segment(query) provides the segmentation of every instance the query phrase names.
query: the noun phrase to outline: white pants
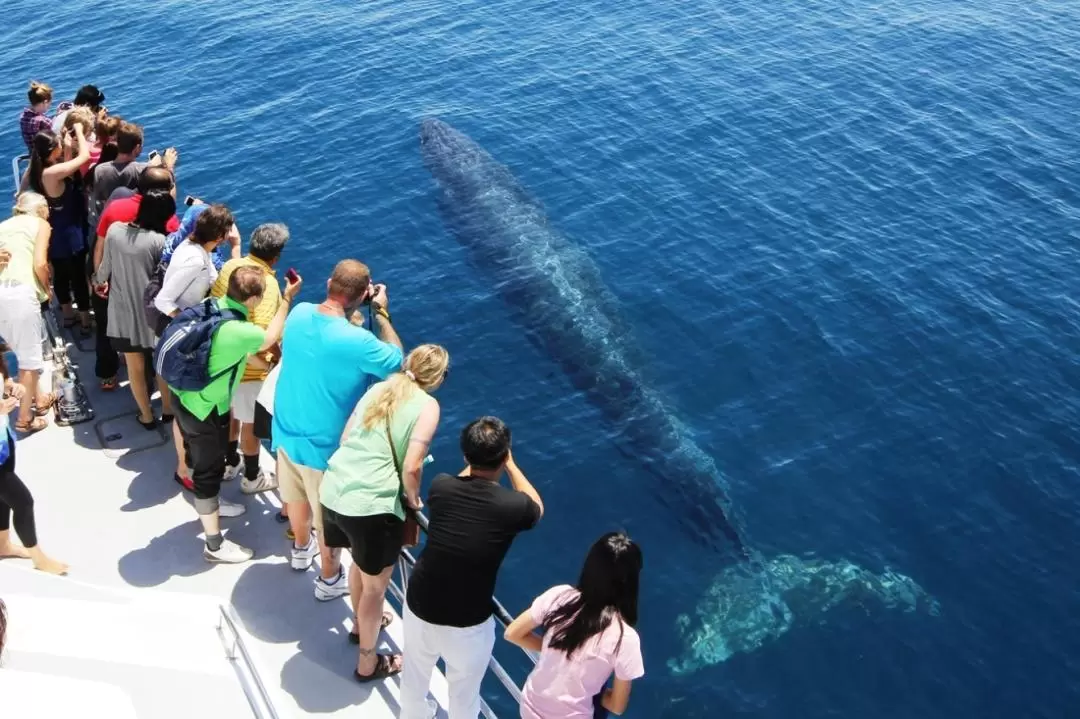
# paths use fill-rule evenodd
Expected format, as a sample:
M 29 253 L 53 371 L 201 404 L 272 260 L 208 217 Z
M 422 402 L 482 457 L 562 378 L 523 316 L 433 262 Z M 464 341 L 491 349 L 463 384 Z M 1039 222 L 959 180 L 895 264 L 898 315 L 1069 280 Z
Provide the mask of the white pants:
M 449 719 L 477 719 L 480 709 L 480 688 L 492 653 L 495 640 L 495 623 L 493 617 L 476 626 L 462 628 L 430 624 L 418 618 L 405 605 L 404 610 L 404 661 L 401 684 L 401 712 L 398 719 L 428 719 L 432 716 L 426 701 L 427 693 L 437 660 L 442 657 L 446 666 L 446 677 L 449 687 Z

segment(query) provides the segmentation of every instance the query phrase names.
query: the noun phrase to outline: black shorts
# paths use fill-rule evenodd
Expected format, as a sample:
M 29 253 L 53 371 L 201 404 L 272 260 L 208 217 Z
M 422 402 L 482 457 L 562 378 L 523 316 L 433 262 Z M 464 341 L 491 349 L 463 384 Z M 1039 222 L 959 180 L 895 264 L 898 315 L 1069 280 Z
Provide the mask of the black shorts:
M 152 356 L 153 348 L 147 348 L 138 346 L 133 344 L 129 338 L 109 337 L 109 342 L 112 350 L 121 353 L 141 353 Z
M 357 567 L 365 574 L 378 575 L 387 567 L 395 563 L 403 547 L 404 535 L 404 521 L 392 514 L 385 514 L 357 517 L 338 514 L 324 505 L 322 509 L 323 517 L 323 540 L 326 546 L 333 548 L 348 548 Z
M 254 412 L 253 432 L 256 437 L 262 440 L 272 441 L 272 416 L 262 404 L 256 402 Z

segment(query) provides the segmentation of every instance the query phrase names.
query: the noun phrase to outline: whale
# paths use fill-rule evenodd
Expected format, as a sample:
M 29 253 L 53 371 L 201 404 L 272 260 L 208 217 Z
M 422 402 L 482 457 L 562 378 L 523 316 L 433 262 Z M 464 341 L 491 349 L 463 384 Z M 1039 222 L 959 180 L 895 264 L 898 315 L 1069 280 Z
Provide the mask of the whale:
M 785 553 L 768 559 L 746 541 L 746 533 L 730 502 L 728 484 L 712 457 L 699 446 L 690 427 L 680 420 L 662 395 L 647 384 L 642 354 L 614 298 L 588 254 L 551 225 L 541 204 L 521 186 L 512 173 L 464 133 L 434 117 L 420 123 L 420 153 L 437 186 L 435 200 L 447 229 L 463 245 L 533 341 L 560 365 L 575 387 L 582 391 L 617 429 L 619 446 L 659 478 L 657 495 L 688 525 L 690 537 L 715 551 L 720 542 L 735 555 L 706 588 L 692 613 L 678 617 L 676 628 L 686 649 L 668 664 L 674 674 L 686 674 L 774 641 L 800 623 L 843 605 L 875 606 L 910 611 L 921 607 L 935 610 L 936 604 L 914 580 L 892 571 L 876 574 L 845 560 L 802 559 Z
M 677 518 L 689 527 L 691 538 L 714 549 L 722 538 L 737 558 L 750 556 L 743 533 L 729 499 L 727 485 L 713 458 L 699 446 L 691 429 L 677 417 L 663 397 L 645 381 L 641 353 L 615 299 L 588 254 L 551 225 L 540 203 L 530 196 L 511 173 L 469 137 L 440 119 L 428 118 L 419 127 L 422 159 L 438 186 L 437 206 L 449 230 L 467 250 L 534 341 L 561 366 L 573 385 L 591 400 L 618 432 L 617 445 L 657 477 L 657 498 L 675 510 Z
M 726 661 L 738 653 L 748 653 L 776 640 L 795 627 L 820 622 L 820 616 L 841 606 L 868 610 L 882 608 L 910 613 L 919 612 L 934 616 L 940 613 L 938 602 L 910 577 L 891 570 L 876 574 L 844 559 L 832 562 L 817 558 L 804 559 L 790 555 L 777 555 L 758 565 L 734 565 L 720 573 L 705 592 L 691 614 L 680 614 L 676 620 L 677 631 L 686 649 L 681 655 L 668 661 L 668 666 L 674 675 L 684 675 Z

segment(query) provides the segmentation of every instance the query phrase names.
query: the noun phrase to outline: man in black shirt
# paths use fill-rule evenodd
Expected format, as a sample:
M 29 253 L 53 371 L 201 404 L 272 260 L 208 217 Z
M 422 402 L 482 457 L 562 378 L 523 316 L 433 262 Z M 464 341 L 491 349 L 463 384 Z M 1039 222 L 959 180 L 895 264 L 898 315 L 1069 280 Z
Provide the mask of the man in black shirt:
M 444 659 L 449 691 L 449 719 L 476 719 L 480 709 L 480 688 L 495 642 L 495 624 L 492 615 L 492 599 L 498 570 L 516 534 L 532 528 L 543 514 L 542 500 L 512 458 L 510 429 L 496 417 L 483 417 L 467 425 L 461 435 L 461 446 L 467 466 L 457 478 L 443 473 L 434 479 L 427 500 L 430 522 L 427 542 L 409 581 L 404 616 L 405 653 L 401 687 L 401 719 L 427 719 L 433 715 L 425 697 L 438 657 Z M 512 490 L 499 485 L 504 471 L 510 480 Z

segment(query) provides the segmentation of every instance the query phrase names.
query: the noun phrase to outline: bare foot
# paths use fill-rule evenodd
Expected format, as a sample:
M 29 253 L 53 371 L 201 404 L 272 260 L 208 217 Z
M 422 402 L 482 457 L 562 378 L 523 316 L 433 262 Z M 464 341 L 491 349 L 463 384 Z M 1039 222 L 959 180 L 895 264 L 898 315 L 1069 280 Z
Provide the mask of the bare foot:
M 35 569 L 51 574 L 58 575 L 66 575 L 69 569 L 68 565 L 48 557 L 44 557 L 34 562 Z
M 0 559 L 15 558 L 27 559 L 31 557 L 28 550 L 21 546 L 10 543 L 6 543 L 8 544 L 0 546 Z

